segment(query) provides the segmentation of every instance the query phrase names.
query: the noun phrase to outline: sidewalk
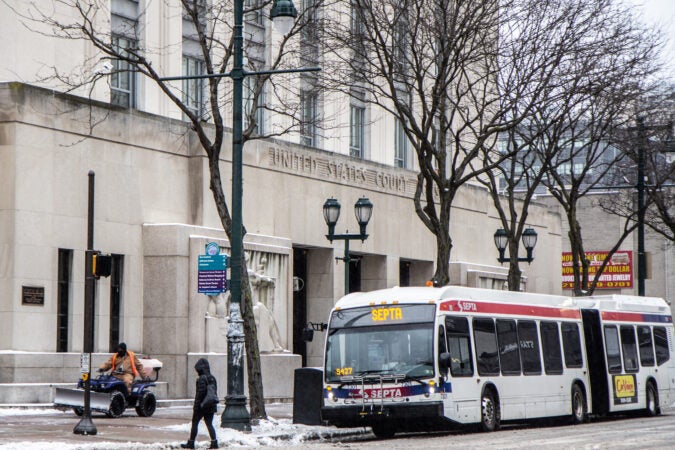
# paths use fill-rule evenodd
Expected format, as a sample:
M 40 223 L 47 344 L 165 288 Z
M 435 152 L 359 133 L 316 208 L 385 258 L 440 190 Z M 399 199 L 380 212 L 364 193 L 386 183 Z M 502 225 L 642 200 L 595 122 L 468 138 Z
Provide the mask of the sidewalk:
M 192 411 L 192 400 L 160 400 L 155 414 L 148 418 L 138 417 L 133 409 L 129 410 L 120 418 L 112 419 L 96 412 L 91 417 L 98 434 L 86 436 L 74 434 L 73 430 L 80 420 L 72 411 L 55 409 L 52 404 L 24 404 L 18 405 L 0 404 L 0 450 L 32 450 L 83 449 L 89 450 L 106 449 L 177 449 L 188 438 Z M 301 445 L 309 441 L 346 438 L 369 433 L 369 429 L 364 428 L 348 429 L 292 423 L 293 403 L 272 403 L 265 406 L 269 419 L 258 423 L 252 420 L 252 432 L 246 433 L 220 427 L 220 418 L 225 406 L 220 404 L 213 423 L 221 446 L 250 447 L 289 447 Z M 198 436 L 198 448 L 208 447 L 209 437 L 202 421 Z

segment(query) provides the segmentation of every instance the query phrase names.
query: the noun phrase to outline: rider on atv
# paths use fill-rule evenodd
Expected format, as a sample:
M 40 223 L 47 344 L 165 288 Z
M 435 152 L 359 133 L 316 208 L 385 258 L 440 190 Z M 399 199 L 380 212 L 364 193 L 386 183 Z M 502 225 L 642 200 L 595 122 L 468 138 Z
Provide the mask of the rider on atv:
M 99 367 L 98 371 L 103 372 L 112 369 L 111 374 L 125 383 L 128 393 L 131 394 L 131 388 L 134 378 L 138 377 L 143 372 L 143 365 L 133 351 L 127 351 L 126 343 L 122 342 L 117 347 L 117 351 L 103 364 Z

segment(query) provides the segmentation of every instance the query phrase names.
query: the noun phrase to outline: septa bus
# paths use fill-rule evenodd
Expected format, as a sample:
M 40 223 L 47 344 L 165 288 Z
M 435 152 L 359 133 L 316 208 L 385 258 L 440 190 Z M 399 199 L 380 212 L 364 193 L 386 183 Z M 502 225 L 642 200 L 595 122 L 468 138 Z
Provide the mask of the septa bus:
M 675 400 L 675 358 L 673 354 L 673 326 L 670 308 L 663 299 L 626 296 L 571 297 L 447 286 L 443 287 L 405 287 L 350 294 L 339 300 L 331 312 L 326 335 L 322 417 L 325 422 L 340 427 L 370 426 L 377 437 L 391 437 L 397 432 L 446 429 L 467 425 L 477 425 L 485 431 L 498 430 L 502 422 L 554 417 L 568 417 L 574 424 L 586 421 L 591 417 L 638 410 L 648 415 L 656 415 Z

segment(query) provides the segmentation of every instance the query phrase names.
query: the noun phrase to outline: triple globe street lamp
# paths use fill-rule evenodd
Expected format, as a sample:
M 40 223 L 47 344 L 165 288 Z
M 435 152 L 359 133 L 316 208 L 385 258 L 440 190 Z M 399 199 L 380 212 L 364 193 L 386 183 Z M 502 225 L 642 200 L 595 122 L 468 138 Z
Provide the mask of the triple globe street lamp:
M 335 227 L 339 217 L 341 206 L 337 199 L 331 198 L 327 199 L 323 206 L 323 213 L 325 221 L 328 227 L 328 233 L 326 237 L 331 243 L 335 240 L 345 240 L 344 257 L 336 257 L 336 259 L 341 260 L 345 263 L 345 295 L 349 293 L 349 265 L 352 259 L 350 255 L 349 244 L 349 240 L 360 240 L 363 242 L 369 237 L 365 231 L 372 214 L 373 205 L 368 198 L 363 197 L 358 199 L 354 206 L 354 210 L 357 221 L 359 225 L 359 234 L 335 234 Z

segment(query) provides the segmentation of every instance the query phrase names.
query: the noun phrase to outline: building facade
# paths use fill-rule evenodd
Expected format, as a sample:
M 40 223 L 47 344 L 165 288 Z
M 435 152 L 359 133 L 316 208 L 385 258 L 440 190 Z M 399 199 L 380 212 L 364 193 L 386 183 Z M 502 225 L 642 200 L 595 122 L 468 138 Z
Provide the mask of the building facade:
M 0 162 L 2 185 L 0 192 L 0 314 L 5 325 L 0 332 L 0 359 L 4 359 L 1 383 L 44 380 L 40 377 L 62 373 L 64 383 L 76 373 L 76 366 L 67 371 L 38 371 L 36 367 L 58 366 L 59 354 L 82 352 L 84 279 L 84 252 L 86 248 L 88 171 L 95 172 L 94 248 L 113 255 L 113 275 L 97 281 L 95 321 L 95 352 L 108 352 L 119 339 L 131 348 L 164 361 L 163 378 L 170 381 L 169 395 L 182 397 L 190 390 L 191 358 L 202 353 L 222 354 L 226 349 L 226 296 L 212 297 L 197 293 L 198 259 L 208 242 L 218 242 L 226 254 L 229 247 L 212 200 L 206 156 L 188 125 L 179 120 L 113 106 L 20 83 L 1 83 L 0 88 Z M 262 303 L 259 321 L 272 317 L 260 330 L 265 362 L 270 368 L 322 365 L 322 338 L 305 345 L 298 337 L 308 322 L 324 323 L 334 302 L 344 294 L 344 264 L 335 258 L 343 255 L 344 242 L 328 242 L 321 207 L 330 196 L 342 202 L 343 210 L 336 232 L 357 228 L 350 206 L 364 195 L 375 204 L 366 242 L 351 244 L 352 256 L 358 259 L 349 269 L 354 290 L 423 284 L 434 274 L 435 240 L 416 216 L 412 200 L 417 177 L 411 171 L 280 141 L 268 140 L 248 143 L 244 151 L 244 222 L 247 232 L 244 241 L 256 303 Z M 457 204 L 452 226 L 456 233 L 451 265 L 457 284 L 501 288 L 506 270 L 494 264 L 497 254 L 491 237 L 498 225 L 486 191 L 467 185 Z M 560 260 L 560 217 L 542 205 L 530 212 L 539 236 L 534 263 L 525 269 L 528 291 L 560 293 L 558 267 L 544 262 Z M 227 147 L 220 165 L 228 192 L 231 154 Z M 99 123 L 91 129 L 91 117 Z
M 87 189 L 90 170 L 95 174 L 94 248 L 112 255 L 112 276 L 97 281 L 95 311 L 95 362 L 124 340 L 132 350 L 162 360 L 161 379 L 167 382 L 165 396 L 190 397 L 194 360 L 206 354 L 219 381 L 226 378 L 227 294 L 212 296 L 198 293 L 198 258 L 213 241 L 227 254 L 230 249 L 209 188 L 208 160 L 195 134 L 181 112 L 156 85 L 134 71 L 124 72 L 123 61 L 113 61 L 113 74 L 86 41 L 48 37 L 52 30 L 44 20 L 25 27 L 31 1 L 11 0 L 0 4 L 0 25 L 7 36 L 0 44 L 4 58 L 0 68 L 0 322 L 0 384 L 74 382 L 83 345 L 84 257 L 87 241 Z M 303 118 L 331 117 L 323 128 L 308 126 L 277 139 L 252 140 L 244 146 L 243 221 L 247 231 L 244 246 L 256 307 L 266 397 L 292 396 L 292 370 L 300 366 L 322 366 L 323 336 L 318 332 L 311 343 L 301 341 L 302 330 L 309 323 L 324 323 L 332 306 L 344 293 L 345 271 L 349 271 L 350 290 L 368 290 L 403 285 L 422 285 L 434 274 L 435 239 L 415 214 L 413 200 L 417 179 L 416 162 L 394 118 L 361 104 L 329 99 L 308 88 L 301 98 Z M 202 75 L 203 63 L 178 1 L 112 0 L 96 24 L 103 33 L 108 33 L 121 48 L 156 49 L 147 56 L 164 74 Z M 454 245 L 449 262 L 452 284 L 503 289 L 508 267 L 498 265 L 492 236 L 500 225 L 487 192 L 479 186 L 465 185 L 454 204 L 451 227 Z M 560 260 L 563 247 L 560 214 L 544 203 L 530 206 L 529 225 L 539 234 L 533 264 L 523 267 L 526 291 L 561 294 Z M 351 205 L 365 195 L 374 205 L 367 241 L 350 243 L 353 261 L 347 269 L 342 261 L 344 241 L 328 242 L 321 208 L 327 198 L 336 198 L 343 206 L 336 232 L 357 231 Z M 265 15 L 247 14 L 246 27 L 251 60 L 265 61 L 273 35 Z M 178 90 L 197 115 L 206 114 L 202 84 L 187 82 Z M 101 83 L 69 89 L 53 73 L 75 75 L 84 68 L 101 76 Z M 226 195 L 229 200 L 231 164 L 230 134 L 226 135 L 220 166 Z M 73 20 L 73 11 L 55 2 L 52 17 Z M 276 118 L 268 113 L 258 119 L 258 127 L 274 127 Z

